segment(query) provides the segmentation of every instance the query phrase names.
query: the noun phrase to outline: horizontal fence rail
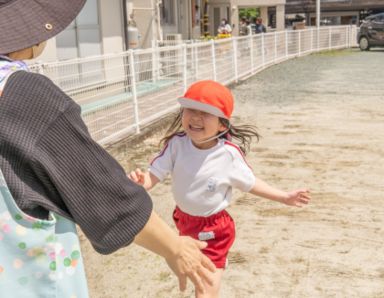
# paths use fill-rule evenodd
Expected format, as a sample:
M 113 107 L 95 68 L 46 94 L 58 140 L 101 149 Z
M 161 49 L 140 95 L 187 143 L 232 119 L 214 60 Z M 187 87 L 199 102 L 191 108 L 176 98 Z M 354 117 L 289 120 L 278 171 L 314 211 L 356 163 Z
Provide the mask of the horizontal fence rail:
M 133 50 L 117 54 L 70 60 L 62 62 L 34 64 L 30 66 L 31 70 L 48 76 L 81 106 L 83 118 L 93 138 L 102 145 L 112 144 L 134 133 L 139 133 L 143 127 L 178 109 L 176 100 L 192 82 L 205 79 L 211 79 L 227 85 L 248 77 L 270 66 L 289 59 L 321 51 L 348 48 L 356 45 L 357 26 L 339 26 L 334 27 L 307 28 L 303 30 L 283 31 L 223 39 L 219 40 L 182 42 L 178 44 L 154 41 L 152 48 Z

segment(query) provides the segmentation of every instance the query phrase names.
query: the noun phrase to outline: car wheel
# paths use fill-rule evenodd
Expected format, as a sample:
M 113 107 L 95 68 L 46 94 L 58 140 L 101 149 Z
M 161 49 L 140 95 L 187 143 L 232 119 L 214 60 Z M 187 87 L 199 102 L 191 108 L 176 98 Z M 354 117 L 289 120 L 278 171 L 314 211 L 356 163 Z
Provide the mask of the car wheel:
M 365 37 L 361 37 L 359 42 L 359 46 L 362 51 L 366 51 L 370 49 L 368 48 L 370 48 L 368 39 Z

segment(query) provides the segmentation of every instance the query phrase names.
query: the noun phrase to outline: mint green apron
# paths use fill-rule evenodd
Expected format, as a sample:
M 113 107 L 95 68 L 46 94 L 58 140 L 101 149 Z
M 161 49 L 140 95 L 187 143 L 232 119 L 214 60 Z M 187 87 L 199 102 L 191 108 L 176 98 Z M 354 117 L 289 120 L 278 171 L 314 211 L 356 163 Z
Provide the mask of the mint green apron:
M 87 285 L 75 223 L 52 213 L 49 220 L 40 220 L 27 215 L 20 210 L 14 200 L 7 186 L 0 168 L 0 298 L 44 298 L 48 297 L 63 298 L 79 298 L 88 297 Z

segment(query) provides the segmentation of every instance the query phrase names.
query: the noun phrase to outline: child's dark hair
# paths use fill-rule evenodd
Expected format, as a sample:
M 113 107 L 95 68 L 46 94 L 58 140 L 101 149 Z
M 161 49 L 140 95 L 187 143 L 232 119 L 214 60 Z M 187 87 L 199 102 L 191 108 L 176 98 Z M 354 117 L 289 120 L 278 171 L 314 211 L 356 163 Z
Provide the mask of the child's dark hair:
M 238 145 L 245 155 L 249 150 L 251 141 L 253 137 L 256 137 L 257 141 L 262 137 L 257 133 L 255 126 L 249 125 L 237 125 L 235 126 L 229 122 L 229 120 L 223 118 L 219 118 L 220 122 L 226 127 L 229 128 L 228 133 L 222 136 L 221 138 L 225 138 L 229 140 L 232 138 L 239 141 Z M 176 135 L 183 132 L 181 118 L 182 120 L 182 110 L 180 110 L 167 130 L 165 137 L 160 140 L 160 146 L 164 146 L 166 144 Z

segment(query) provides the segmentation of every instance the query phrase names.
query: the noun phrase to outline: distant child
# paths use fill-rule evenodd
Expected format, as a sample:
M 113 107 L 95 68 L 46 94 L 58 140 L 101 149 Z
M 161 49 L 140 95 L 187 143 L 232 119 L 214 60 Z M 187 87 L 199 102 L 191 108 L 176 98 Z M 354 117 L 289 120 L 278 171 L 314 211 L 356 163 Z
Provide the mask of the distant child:
M 195 83 L 188 89 L 183 97 L 178 99 L 182 109 L 168 130 L 166 136 L 162 141 L 165 145 L 162 151 L 152 161 L 148 173 L 137 169 L 129 174 L 130 178 L 148 190 L 171 173 L 172 178 L 172 192 L 177 205 L 172 216 L 181 235 L 187 235 L 200 240 L 207 241 L 208 245 L 203 251 L 212 261 L 217 268 L 213 285 L 208 285 L 208 290 L 204 294 L 196 290 L 196 297 L 219 297 L 220 283 L 223 271 L 226 266 L 228 252 L 235 239 L 235 226 L 233 220 L 225 209 L 230 203 L 233 188 L 292 206 L 300 207 L 308 203 L 310 199 L 308 190 L 302 189 L 286 192 L 273 188 L 263 181 L 255 177 L 251 169 L 245 161 L 244 155 L 250 144 L 252 137 L 260 138 L 254 127 L 249 125 L 235 126 L 230 121 L 234 103 L 232 94 L 226 87 L 216 82 L 207 80 Z M 231 137 L 241 142 L 239 146 L 231 142 Z
M 221 21 L 221 22 L 218 28 L 218 34 L 231 34 L 232 32 L 232 28 L 230 24 L 228 23 L 227 19 L 223 18 Z

